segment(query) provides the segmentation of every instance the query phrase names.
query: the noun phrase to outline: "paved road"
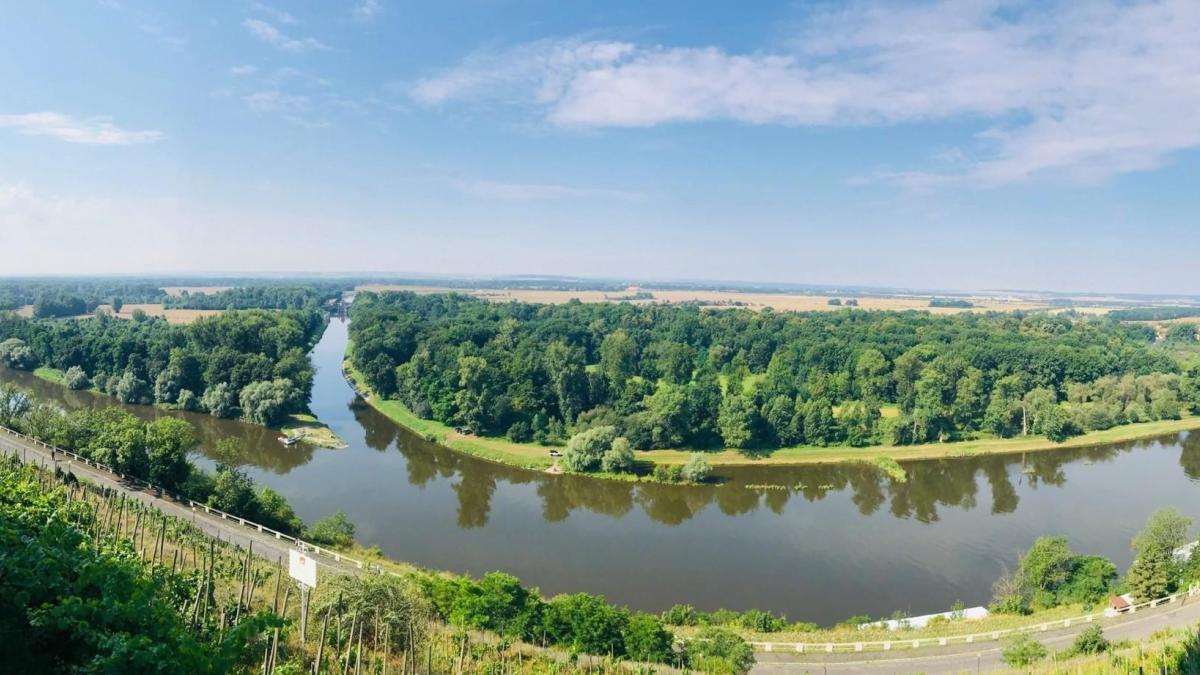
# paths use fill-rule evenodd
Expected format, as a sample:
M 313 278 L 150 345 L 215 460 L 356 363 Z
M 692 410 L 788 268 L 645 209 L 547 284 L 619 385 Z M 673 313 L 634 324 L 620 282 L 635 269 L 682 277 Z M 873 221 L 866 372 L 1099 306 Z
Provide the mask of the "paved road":
M 157 497 L 154 492 L 124 480 L 106 471 L 77 462 L 70 461 L 60 454 L 56 460 L 51 457 L 50 451 L 0 430 L 0 452 L 17 455 L 25 461 L 50 468 L 56 466 L 101 486 L 120 490 L 130 497 L 159 509 L 165 513 L 190 522 L 199 529 L 209 535 L 245 548 L 252 542 L 254 554 L 273 562 L 287 559 L 288 551 L 296 547 L 292 542 L 275 538 L 272 534 L 259 532 L 255 529 L 220 517 L 172 500 L 168 497 Z M 345 562 L 339 563 L 329 556 L 313 555 L 320 568 L 344 573 L 359 571 L 356 566 Z
M 752 673 L 874 673 L 878 674 L 939 673 L 963 673 L 988 672 L 1006 668 L 999 657 L 1004 641 L 998 641 L 982 651 L 978 645 L 961 645 L 937 651 L 921 650 L 923 654 L 905 658 L 880 655 L 875 659 L 859 657 L 855 660 L 822 662 L 802 661 L 802 655 L 776 652 L 755 654 L 759 662 Z M 1182 602 L 1139 611 L 1133 615 L 1124 615 L 1117 620 L 1102 624 L 1105 635 L 1109 640 L 1142 640 L 1163 629 L 1197 625 L 1200 621 L 1200 598 L 1193 597 Z M 1079 624 L 1070 628 L 1032 634 L 1035 638 L 1052 650 L 1060 650 L 1070 646 L 1076 635 L 1089 624 Z

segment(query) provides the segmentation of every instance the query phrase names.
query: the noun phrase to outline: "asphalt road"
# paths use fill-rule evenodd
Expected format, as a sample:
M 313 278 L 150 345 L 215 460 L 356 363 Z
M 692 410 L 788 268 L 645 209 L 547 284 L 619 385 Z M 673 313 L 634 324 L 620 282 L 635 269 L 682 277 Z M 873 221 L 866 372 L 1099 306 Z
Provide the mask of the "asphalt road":
M 818 662 L 802 660 L 803 655 L 778 652 L 756 654 L 758 662 L 752 673 L 838 673 L 908 674 L 913 673 L 964 673 L 987 672 L 1006 669 L 999 656 L 1005 641 L 998 641 L 981 650 L 978 645 L 962 645 L 941 650 L 928 649 L 905 659 L 881 654 L 875 659 L 860 657 L 856 660 Z M 1128 640 L 1135 641 L 1146 639 L 1159 630 L 1200 624 L 1200 597 L 1191 597 L 1181 602 L 1143 610 L 1101 623 L 1105 636 L 1112 641 Z M 1077 635 L 1090 624 L 1081 623 L 1070 628 L 1031 634 L 1034 638 L 1052 650 L 1061 650 L 1071 645 Z
M 253 553 L 272 562 L 285 561 L 295 545 L 291 541 L 277 539 L 272 535 L 221 517 L 173 500 L 168 497 L 159 497 L 152 491 L 126 481 L 111 473 L 77 462 L 71 461 L 59 453 L 56 461 L 47 450 L 0 430 L 0 452 L 17 455 L 27 462 L 39 464 L 48 468 L 57 466 L 97 485 L 121 490 L 129 497 L 157 508 L 165 513 L 189 522 L 208 535 L 244 548 L 253 543 Z M 349 573 L 359 572 L 356 565 L 336 561 L 331 557 L 310 554 L 320 569 Z

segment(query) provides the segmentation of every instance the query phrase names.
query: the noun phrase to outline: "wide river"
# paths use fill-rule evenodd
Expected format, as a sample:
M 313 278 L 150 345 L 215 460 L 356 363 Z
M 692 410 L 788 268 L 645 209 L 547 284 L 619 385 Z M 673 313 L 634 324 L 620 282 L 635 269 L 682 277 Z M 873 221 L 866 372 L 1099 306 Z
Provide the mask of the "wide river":
M 915 614 L 947 610 L 956 599 L 971 605 L 987 604 L 992 583 L 1040 534 L 1065 534 L 1076 551 L 1109 556 L 1123 569 L 1131 562 L 1129 542 L 1155 508 L 1172 505 L 1200 517 L 1200 433 L 1101 447 L 1015 455 L 903 463 L 910 479 L 900 484 L 869 467 L 747 468 L 724 470 L 720 486 L 691 487 L 622 483 L 523 471 L 463 456 L 430 444 L 399 427 L 358 399 L 339 373 L 347 338 L 347 325 L 335 318 L 312 354 L 317 370 L 311 409 L 350 445 L 344 449 L 283 448 L 273 432 L 234 421 L 125 405 L 143 418 L 170 413 L 195 423 L 207 454 L 222 436 L 241 436 L 249 447 L 244 466 L 256 480 L 283 493 L 307 523 L 343 509 L 357 526 L 357 538 L 365 545 L 378 545 L 391 557 L 427 567 L 474 574 L 502 569 L 549 593 L 588 591 L 641 610 L 659 611 L 677 602 L 702 608 L 768 609 L 798 620 L 832 623 L 856 614 L 889 615 L 896 609 Z M 71 407 L 118 404 L 111 398 L 66 390 L 23 373 L 0 368 L 0 380 L 14 381 Z

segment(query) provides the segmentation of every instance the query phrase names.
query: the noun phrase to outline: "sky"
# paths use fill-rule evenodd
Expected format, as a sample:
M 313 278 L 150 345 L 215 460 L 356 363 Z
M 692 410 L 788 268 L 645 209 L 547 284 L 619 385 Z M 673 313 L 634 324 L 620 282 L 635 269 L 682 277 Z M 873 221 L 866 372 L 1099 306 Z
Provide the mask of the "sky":
M 0 31 L 0 275 L 237 272 L 412 273 L 469 275 L 550 274 L 648 279 L 710 279 L 927 288 L 1200 293 L 1200 39 L 1200 4 L 1193 0 L 755 2 L 588 0 L 142 2 L 138 0 L 19 0 L 6 4 Z

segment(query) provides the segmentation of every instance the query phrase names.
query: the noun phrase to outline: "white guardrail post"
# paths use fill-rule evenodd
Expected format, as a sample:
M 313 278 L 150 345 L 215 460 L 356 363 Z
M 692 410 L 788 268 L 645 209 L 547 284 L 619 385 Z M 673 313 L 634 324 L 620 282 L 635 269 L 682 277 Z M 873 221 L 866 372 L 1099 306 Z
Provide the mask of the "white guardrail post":
M 258 532 L 270 534 L 279 539 L 306 545 L 308 549 L 326 557 L 331 557 L 338 563 L 349 563 L 359 570 L 365 569 L 365 562 L 332 551 L 324 550 L 313 544 L 309 544 L 300 539 L 233 515 L 207 505 L 173 495 L 165 490 L 154 485 L 131 478 L 127 478 L 110 467 L 77 454 L 45 443 L 10 428 L 0 425 L 1 431 L 33 445 L 50 450 L 54 453 L 60 453 L 93 468 L 99 469 L 134 484 L 156 491 L 165 496 L 170 496 L 177 502 L 186 503 L 193 509 L 200 505 L 208 515 L 217 514 L 223 521 L 234 520 L 242 526 Z M 162 499 L 157 495 L 155 499 Z

